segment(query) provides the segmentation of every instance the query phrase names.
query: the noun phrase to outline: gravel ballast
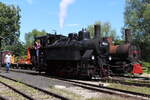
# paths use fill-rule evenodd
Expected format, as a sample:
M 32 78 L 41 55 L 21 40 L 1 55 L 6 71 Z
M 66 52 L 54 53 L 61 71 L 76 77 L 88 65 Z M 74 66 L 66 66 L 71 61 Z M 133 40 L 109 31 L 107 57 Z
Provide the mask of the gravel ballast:
M 36 75 L 32 74 L 20 73 L 16 72 L 12 72 L 10 71 L 9 73 L 1 72 L 0 74 L 17 80 L 20 81 L 33 85 L 37 87 L 41 87 L 40 88 L 48 90 L 57 92 L 57 93 L 65 96 L 66 97 L 71 96 L 70 98 L 73 100 L 121 100 L 119 99 L 124 100 L 132 100 L 134 99 L 121 98 L 123 97 L 109 95 L 102 93 L 96 92 L 81 88 L 75 86 L 70 83 L 65 82 L 57 79 L 52 78 L 39 75 L 35 74 Z M 77 97 L 78 95 L 78 98 L 75 99 L 75 97 Z M 56 90 L 56 91 L 54 90 L 55 88 Z M 114 97 L 113 98 L 113 99 L 110 98 Z M 98 99 L 93 99 L 96 98 Z M 73 96 L 74 94 L 74 98 Z M 61 93 L 62 92 L 64 93 Z

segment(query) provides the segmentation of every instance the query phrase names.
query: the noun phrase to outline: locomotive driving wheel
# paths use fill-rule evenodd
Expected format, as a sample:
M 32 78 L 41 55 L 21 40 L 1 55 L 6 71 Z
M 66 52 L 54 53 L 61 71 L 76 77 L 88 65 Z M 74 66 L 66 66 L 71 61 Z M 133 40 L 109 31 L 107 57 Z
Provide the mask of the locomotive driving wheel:
M 99 70 L 99 73 L 100 77 L 108 77 L 110 74 L 110 70 L 109 65 L 108 67 L 106 63 L 105 62 L 107 61 L 103 61 L 105 60 L 99 57 L 98 58 L 98 62 L 99 68 L 98 66 Z

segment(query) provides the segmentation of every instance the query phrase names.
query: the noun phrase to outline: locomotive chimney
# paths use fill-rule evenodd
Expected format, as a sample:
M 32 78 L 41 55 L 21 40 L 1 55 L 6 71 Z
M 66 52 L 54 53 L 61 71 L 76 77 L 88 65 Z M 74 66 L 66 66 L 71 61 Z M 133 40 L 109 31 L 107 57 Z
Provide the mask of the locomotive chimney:
M 125 29 L 125 43 L 131 43 L 132 40 L 131 35 L 131 30 L 129 29 Z
M 95 25 L 94 26 L 94 36 L 95 34 L 94 38 L 100 38 L 100 36 L 101 28 L 99 24 Z

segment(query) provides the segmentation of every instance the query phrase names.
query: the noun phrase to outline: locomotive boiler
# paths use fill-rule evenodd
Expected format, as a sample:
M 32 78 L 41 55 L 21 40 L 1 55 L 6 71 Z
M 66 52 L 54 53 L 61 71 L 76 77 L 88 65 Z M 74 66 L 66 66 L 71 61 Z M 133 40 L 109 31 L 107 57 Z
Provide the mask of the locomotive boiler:
M 112 40 L 111 38 L 107 37 L 101 37 L 100 33 L 101 31 L 100 25 L 95 25 L 94 28 L 94 38 L 90 38 L 90 34 L 86 29 L 82 29 L 78 34 L 76 33 L 71 33 L 67 36 L 65 36 L 54 34 L 49 34 L 45 36 L 37 37 L 36 36 L 35 40 L 39 40 L 41 44 L 40 52 L 39 56 L 36 56 L 36 50 L 32 48 L 31 50 L 30 48 L 31 56 L 31 61 L 38 71 L 44 71 L 50 74 L 54 75 L 70 77 L 87 77 L 89 78 L 98 76 L 101 77 L 107 76 L 113 73 L 121 73 L 132 72 L 134 68 L 134 65 L 139 71 L 139 66 L 141 69 L 141 66 L 134 64 L 138 64 L 139 58 L 140 53 L 138 48 L 129 41 L 130 40 L 129 36 L 125 37 L 127 38 L 125 43 L 121 45 L 113 45 Z M 126 33 L 128 35 L 129 32 L 127 30 Z

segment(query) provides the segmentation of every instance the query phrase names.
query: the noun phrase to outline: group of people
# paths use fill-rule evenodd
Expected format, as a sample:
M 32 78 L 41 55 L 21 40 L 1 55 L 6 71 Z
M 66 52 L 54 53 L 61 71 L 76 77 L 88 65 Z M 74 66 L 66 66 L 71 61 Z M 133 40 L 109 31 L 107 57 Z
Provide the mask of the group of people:
M 7 74 L 10 70 L 11 62 L 12 57 L 10 52 L 8 52 L 5 56 L 5 57 L 4 61 L 6 65 L 5 64 Z M 41 46 L 40 42 L 38 41 L 36 41 L 34 47 L 34 48 L 36 51 L 37 60 L 38 60 L 39 54 L 39 49 Z

